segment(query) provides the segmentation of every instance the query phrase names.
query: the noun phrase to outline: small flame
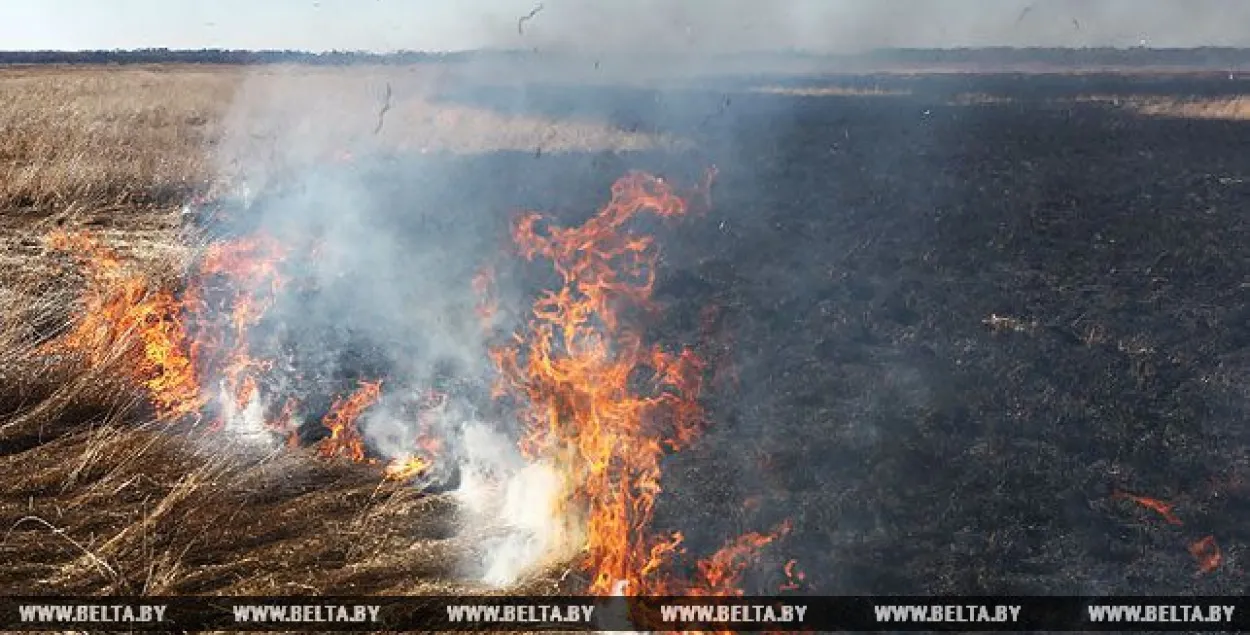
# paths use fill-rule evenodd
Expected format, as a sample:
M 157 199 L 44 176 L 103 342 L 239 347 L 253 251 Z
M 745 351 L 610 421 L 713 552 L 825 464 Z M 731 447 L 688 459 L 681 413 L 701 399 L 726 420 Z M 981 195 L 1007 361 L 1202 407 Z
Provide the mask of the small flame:
M 492 292 L 495 286 L 495 271 L 490 268 L 483 268 L 472 278 L 472 288 L 476 296 L 480 299 L 476 311 L 483 324 L 489 325 L 498 311 L 498 304 Z
M 380 399 L 382 381 L 361 381 L 356 391 L 347 398 L 336 399 L 322 422 L 325 428 L 330 431 L 330 436 L 321 441 L 318 452 L 325 458 L 345 455 L 358 463 L 366 460 L 366 451 L 364 440 L 357 427 L 357 420 L 362 413 Z
M 784 583 L 779 587 L 779 591 L 793 591 L 801 588 L 806 579 L 806 574 L 802 570 L 798 569 L 798 563 L 796 559 L 791 559 L 784 565 L 784 573 L 788 581 Z
M 698 569 L 704 586 L 686 590 L 693 595 L 739 596 L 744 595 L 739 586 L 746 569 L 751 563 L 760 549 L 790 532 L 791 526 L 790 522 L 786 521 L 769 533 L 752 532 L 738 537 L 707 558 L 698 562 Z
M 1112 495 L 1116 498 L 1127 499 L 1141 506 L 1156 512 L 1162 516 L 1166 522 L 1179 526 L 1184 524 L 1173 512 L 1174 505 L 1157 499 L 1117 491 Z
M 272 432 L 285 437 L 287 448 L 295 448 L 299 446 L 298 424 L 295 417 L 300 403 L 294 398 L 287 398 L 277 418 L 270 422 L 269 426 Z
M 385 467 L 384 472 L 385 477 L 390 480 L 407 480 L 418 477 L 425 473 L 430 469 L 431 465 L 427 460 L 419 456 L 397 458 Z
M 1222 554 L 1220 549 L 1213 536 L 1208 535 L 1190 544 L 1188 548 L 1189 552 L 1198 562 L 1199 570 L 1198 575 L 1207 574 L 1216 570 L 1220 565 L 1222 561 Z

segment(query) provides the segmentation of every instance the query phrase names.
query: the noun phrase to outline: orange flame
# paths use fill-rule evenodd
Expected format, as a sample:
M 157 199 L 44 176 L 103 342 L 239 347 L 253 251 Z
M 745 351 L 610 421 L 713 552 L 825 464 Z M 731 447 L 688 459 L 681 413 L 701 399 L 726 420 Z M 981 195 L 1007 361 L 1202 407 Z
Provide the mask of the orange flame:
M 172 293 L 155 287 L 142 275 L 127 270 L 118 254 L 85 232 L 73 233 L 56 232 L 49 236 L 48 243 L 54 249 L 75 252 L 83 263 L 87 285 L 83 307 L 78 319 L 70 331 L 45 346 L 41 352 L 72 352 L 84 355 L 90 365 L 97 366 L 116 356 L 124 361 L 123 370 L 137 383 L 148 390 L 159 418 L 176 418 L 197 411 L 203 403 L 188 335 L 182 319 L 181 305 Z
M 410 457 L 402 457 L 393 461 L 384 468 L 384 474 L 387 479 L 392 480 L 406 480 L 414 478 L 423 474 L 431 467 L 429 462 L 423 457 L 419 456 L 414 456 Z
M 186 303 L 202 314 L 210 313 L 203 296 L 205 286 L 215 277 L 222 277 L 229 281 L 234 292 L 228 309 L 230 330 L 227 343 L 225 333 L 208 331 L 201 333 L 197 343 L 201 350 L 209 350 L 217 356 L 226 390 L 238 408 L 245 408 L 258 394 L 258 376 L 271 368 L 271 361 L 254 358 L 249 352 L 248 333 L 273 305 L 285 282 L 278 266 L 287 255 L 287 249 L 268 236 L 258 235 L 237 240 L 209 245 L 201 261 L 192 286 L 186 295 Z
M 362 381 L 356 391 L 348 397 L 335 400 L 321 423 L 330 431 L 330 436 L 322 440 L 319 447 L 319 453 L 326 458 L 345 455 L 357 462 L 364 462 L 366 458 L 365 444 L 356 424 L 358 418 L 367 409 L 379 400 L 381 393 L 381 381 L 370 382 Z
M 1199 569 L 1198 575 L 1206 574 L 1214 571 L 1220 566 L 1222 559 L 1222 554 L 1220 549 L 1213 536 L 1208 535 L 1190 544 L 1188 548 L 1190 554 L 1198 561 Z
M 75 352 L 83 355 L 96 366 L 116 357 L 123 360 L 121 368 L 147 391 L 159 418 L 172 421 L 191 414 L 199 416 L 208 400 L 200 381 L 205 377 L 220 377 L 230 406 L 245 408 L 260 395 L 261 379 L 273 361 L 255 357 L 249 350 L 249 332 L 275 303 L 286 282 L 279 268 L 289 250 L 268 236 L 258 235 L 209 244 L 191 271 L 181 296 L 156 286 L 147 276 L 130 271 L 121 257 L 89 234 L 57 232 L 48 237 L 50 247 L 79 253 L 88 283 L 83 310 L 68 333 L 47 345 L 43 352 Z M 346 455 L 357 461 L 365 461 L 365 447 L 355 423 L 359 415 L 380 397 L 380 382 L 364 382 L 352 396 L 335 401 L 323 422 L 331 434 L 318 448 L 324 456 Z M 286 436 L 289 447 L 299 445 L 294 415 L 299 402 L 287 398 L 278 417 L 265 423 L 272 431 Z M 428 465 L 427 457 L 397 466 L 391 473 L 407 475 Z M 215 298 L 219 286 L 228 298 Z
M 593 574 L 589 592 L 603 596 L 625 588 L 630 594 L 653 595 L 675 592 L 729 593 L 739 580 L 748 555 L 777 536 L 756 534 L 745 535 L 698 565 L 701 583 L 681 586 L 665 576 L 664 569 L 682 548 L 682 534 L 653 535 L 650 527 L 661 486 L 660 461 L 666 452 L 682 449 L 696 438 L 705 423 L 698 399 L 705 363 L 690 350 L 671 352 L 643 344 L 643 333 L 624 324 L 627 310 L 655 310 L 652 294 L 658 257 L 652 237 L 632 232 L 626 224 L 643 210 L 665 219 L 685 215 L 688 204 L 661 178 L 633 172 L 614 183 L 610 202 L 580 227 L 549 227 L 538 213 L 523 214 L 514 225 L 513 236 L 522 257 L 549 259 L 563 282 L 558 290 L 545 292 L 534 304 L 528 335 L 492 352 L 501 373 L 500 393 L 521 395 L 527 427 L 521 446 L 528 458 L 551 461 L 565 474 L 565 510 L 585 525 L 585 568 Z
M 299 446 L 298 424 L 295 419 L 296 411 L 299 406 L 299 402 L 294 398 L 288 398 L 285 402 L 277 418 L 269 423 L 269 427 L 274 433 L 285 436 L 287 448 L 295 448 Z
M 210 245 L 180 297 L 158 286 L 144 274 L 129 271 L 120 256 L 87 233 L 54 232 L 47 239 L 51 248 L 75 251 L 81 258 L 88 284 L 83 308 L 70 332 L 46 346 L 44 352 L 71 351 L 83 354 L 91 365 L 100 365 L 116 354 L 124 361 L 122 370 L 147 391 L 159 419 L 170 421 L 200 412 L 207 401 L 201 382 L 204 376 L 219 371 L 238 407 L 246 406 L 258 390 L 256 374 L 268 368 L 268 361 L 254 359 L 248 354 L 246 334 L 270 306 L 282 282 L 276 265 L 286 252 L 275 242 L 262 236 Z M 219 324 L 205 298 L 207 286 L 214 277 L 225 277 L 235 289 L 249 286 L 268 287 L 268 294 L 246 289 L 237 292 L 228 311 L 230 328 Z M 228 342 L 224 330 L 232 332 Z
M 788 521 L 767 534 L 752 532 L 738 537 L 707 558 L 698 562 L 698 569 L 704 586 L 700 588 L 687 589 L 687 593 L 694 595 L 739 596 L 744 594 L 738 586 L 746 569 L 752 562 L 759 549 L 790 532 L 791 526 Z
M 784 571 L 787 581 L 780 586 L 779 591 L 793 591 L 801 588 L 806 579 L 806 573 L 797 568 L 798 563 L 796 559 L 791 559 L 784 565 Z
M 1173 512 L 1174 505 L 1157 499 L 1116 491 L 1112 497 L 1129 500 L 1148 509 L 1155 511 L 1163 517 L 1165 521 L 1171 524 L 1181 526 L 1182 522 Z
M 395 458 L 384 469 L 385 478 L 392 480 L 407 480 L 424 475 L 434 467 L 443 450 L 443 440 L 432 432 L 433 423 L 431 419 L 434 413 L 446 403 L 447 395 L 431 390 L 425 397 L 420 407 L 422 409 L 418 419 L 418 432 L 413 453 Z

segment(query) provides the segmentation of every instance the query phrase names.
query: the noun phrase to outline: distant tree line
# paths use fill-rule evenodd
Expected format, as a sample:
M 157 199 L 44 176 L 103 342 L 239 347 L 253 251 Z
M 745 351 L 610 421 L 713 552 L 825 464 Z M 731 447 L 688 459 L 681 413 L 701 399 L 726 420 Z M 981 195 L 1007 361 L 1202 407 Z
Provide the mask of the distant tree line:
M 162 48 L 131 50 L 61 51 L 0 51 L 0 64 L 153 64 L 164 63 L 241 65 L 274 64 L 338 65 L 357 64 L 405 64 L 438 61 L 454 61 L 463 59 L 466 53 L 438 53 L 407 51 L 382 54 L 354 51 L 311 52 L 290 50 L 225 50 L 221 49 L 177 50 Z
M 812 60 L 824 57 L 835 57 L 849 62 L 913 64 L 992 64 L 1035 63 L 1061 65 L 1163 65 L 1217 67 L 1221 68 L 1250 64 L 1250 49 L 1208 47 L 1186 49 L 1108 48 L 1000 48 L 916 49 L 884 49 L 856 55 L 823 56 L 800 52 L 774 52 L 761 55 L 768 57 Z M 353 51 L 312 52 L 289 50 L 226 50 L 220 49 L 178 50 L 162 48 L 133 50 L 63 51 L 0 51 L 0 64 L 153 64 L 166 63 L 243 65 L 278 64 L 335 65 L 368 64 L 406 64 L 426 62 L 461 62 L 486 59 L 518 59 L 543 56 L 539 51 L 473 51 L 444 53 L 411 51 L 380 53 Z M 762 54 L 742 54 L 728 57 L 754 57 Z

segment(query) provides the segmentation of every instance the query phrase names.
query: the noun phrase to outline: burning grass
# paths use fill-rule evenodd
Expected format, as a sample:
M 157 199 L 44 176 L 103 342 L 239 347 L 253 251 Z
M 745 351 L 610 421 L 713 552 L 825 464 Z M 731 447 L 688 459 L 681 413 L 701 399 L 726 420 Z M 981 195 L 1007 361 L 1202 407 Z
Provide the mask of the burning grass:
M 294 456 L 310 461 L 343 458 L 366 469 L 340 468 L 360 479 L 372 473 L 376 497 L 385 483 L 408 480 L 438 460 L 439 443 L 422 442 L 379 472 L 357 422 L 381 398 L 383 381 L 360 381 L 354 392 L 336 397 L 320 422 L 327 435 L 306 452 L 288 421 L 301 396 L 273 394 L 272 360 L 253 356 L 250 332 L 288 284 L 282 265 L 288 248 L 262 234 L 209 243 L 189 262 L 183 279 L 164 283 L 89 232 L 53 231 L 45 238 L 49 250 L 72 253 L 86 287 L 74 317 L 64 331 L 21 355 L 27 361 L 62 359 L 81 366 L 91 380 L 106 377 L 127 401 L 99 413 L 98 424 L 76 425 L 50 444 L 41 439 L 7 458 L 22 459 L 65 442 L 85 447 L 79 466 L 62 478 L 57 498 L 76 510 L 98 504 L 122 514 L 101 492 L 126 499 L 130 487 L 146 492 L 139 506 L 117 530 L 83 542 L 35 510 L 34 495 L 19 487 L 9 504 L 29 495 L 28 510 L 13 520 L 13 528 L 46 529 L 80 553 L 35 589 L 64 588 L 64 575 L 84 576 L 91 567 L 106 578 L 93 583 L 107 592 L 146 593 L 243 591 L 255 581 L 245 576 L 227 585 L 204 570 L 218 565 L 194 558 L 200 540 L 215 546 L 226 539 L 192 527 L 232 527 L 250 540 L 265 507 L 250 504 L 249 497 L 270 497 L 269 465 L 288 478 Z M 684 214 L 689 206 L 664 180 L 639 172 L 615 183 L 609 204 L 580 227 L 537 231 L 540 215 L 521 216 L 513 235 L 522 257 L 550 259 L 565 286 L 542 294 L 533 307 L 534 322 L 508 346 L 496 349 L 495 360 L 503 374 L 498 396 L 511 392 L 528 425 L 521 447 L 531 461 L 555 467 L 564 484 L 554 513 L 567 520 L 571 553 L 591 574 L 590 593 L 650 593 L 737 594 L 742 573 L 758 550 L 786 531 L 744 534 L 696 564 L 689 580 L 669 562 L 681 552 L 681 533 L 657 534 L 651 526 L 660 483 L 660 458 L 691 443 L 703 423 L 697 399 L 705 367 L 690 349 L 672 354 L 645 343 L 621 310 L 656 311 L 650 299 L 658 262 L 651 237 L 628 229 L 633 216 L 646 210 L 666 219 Z M 288 455 L 219 435 L 241 411 L 268 431 L 286 434 Z M 17 440 L 65 414 L 35 410 L 4 424 L 7 439 Z M 346 490 L 318 475 L 309 496 L 350 500 L 363 484 L 358 480 Z M 356 556 L 330 555 L 355 571 L 361 567 L 360 541 L 349 541 Z M 151 460 L 176 467 L 165 480 L 142 470 Z M 159 423 L 191 435 L 189 448 L 156 429 Z M 652 376 L 650 393 L 634 389 L 640 370 Z M 222 392 L 216 404 L 207 379 L 221 377 Z M 137 429 L 125 423 L 146 415 L 154 423 Z M 286 589 L 269 574 L 261 589 Z M 135 571 L 136 554 L 146 555 L 148 568 Z M 378 514 L 366 504 L 355 513 Z M 53 469 L 36 472 L 56 481 Z
M 34 593 L 326 592 L 357 588 L 375 592 L 447 592 L 460 556 L 474 546 L 452 536 L 453 504 L 443 496 L 424 497 L 405 482 L 428 468 L 429 457 L 418 453 L 387 467 L 388 482 L 374 465 L 324 461 L 326 454 L 363 458 L 350 426 L 382 384 L 364 384 L 367 394 L 349 395 L 325 417 L 331 438 L 317 447 L 275 453 L 242 448 L 222 453 L 223 438 L 206 428 L 184 428 L 205 413 L 205 369 L 221 374 L 236 409 L 250 402 L 268 360 L 253 359 L 242 335 L 263 313 L 282 282 L 264 268 L 281 259 L 262 239 L 209 244 L 185 232 L 182 205 L 213 190 L 223 155 L 256 149 L 227 134 L 225 122 L 240 117 L 260 122 L 250 141 L 278 146 L 328 111 L 308 103 L 308 116 L 292 129 L 264 113 L 229 107 L 243 91 L 289 100 L 359 91 L 357 119 L 374 122 L 377 84 L 395 83 L 397 104 L 370 150 L 475 152 L 506 147 L 547 150 L 648 147 L 655 139 L 591 124 L 567 123 L 434 105 L 420 68 L 383 75 L 289 70 L 245 76 L 240 68 L 114 68 L 4 69 L 0 81 L 11 98 L 0 116 L 0 167 L 7 170 L 1 191 L 0 312 L 0 463 L 12 482 L 0 499 L 0 522 L 8 531 L 0 547 L 5 562 L 0 581 L 6 588 Z M 318 142 L 322 148 L 341 147 L 361 138 L 347 124 Z M 269 414 L 278 421 L 299 404 L 287 400 Z

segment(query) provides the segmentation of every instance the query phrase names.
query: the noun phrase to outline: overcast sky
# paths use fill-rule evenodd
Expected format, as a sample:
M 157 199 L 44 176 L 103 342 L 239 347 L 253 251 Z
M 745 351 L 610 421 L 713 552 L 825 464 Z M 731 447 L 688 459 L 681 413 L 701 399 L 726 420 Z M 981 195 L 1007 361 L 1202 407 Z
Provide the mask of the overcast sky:
M 1138 46 L 1250 46 L 1250 0 L 544 0 L 544 9 L 526 24 L 524 36 L 517 33 L 517 19 L 538 6 L 534 0 L 0 0 L 0 50 L 59 49 L 69 50 L 160 47 L 330 50 L 459 50 L 490 47 L 661 48 L 677 46 L 702 50 L 799 48 L 816 51 L 843 51 L 892 46 Z

